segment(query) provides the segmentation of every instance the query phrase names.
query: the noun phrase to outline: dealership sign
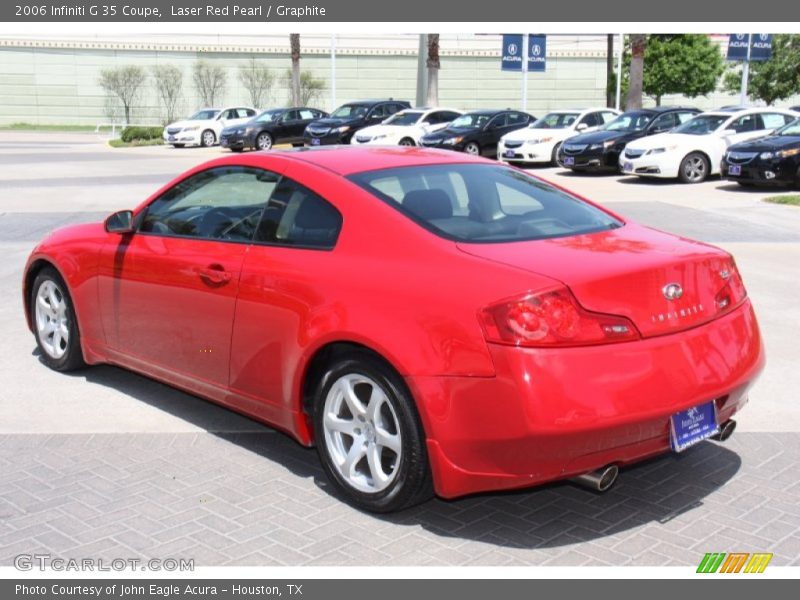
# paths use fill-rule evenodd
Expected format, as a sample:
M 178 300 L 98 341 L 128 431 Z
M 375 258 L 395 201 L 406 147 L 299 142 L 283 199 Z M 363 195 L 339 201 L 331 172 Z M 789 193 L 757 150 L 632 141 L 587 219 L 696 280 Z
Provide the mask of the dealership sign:
M 730 34 L 728 43 L 727 60 L 734 61 L 765 61 L 770 59 L 772 55 L 772 34 Z M 750 53 L 748 57 L 748 40 Z
M 546 71 L 546 36 L 540 35 L 504 34 L 501 66 L 502 70 L 515 71 L 521 71 L 525 54 L 525 38 L 527 38 L 527 71 L 542 72 Z

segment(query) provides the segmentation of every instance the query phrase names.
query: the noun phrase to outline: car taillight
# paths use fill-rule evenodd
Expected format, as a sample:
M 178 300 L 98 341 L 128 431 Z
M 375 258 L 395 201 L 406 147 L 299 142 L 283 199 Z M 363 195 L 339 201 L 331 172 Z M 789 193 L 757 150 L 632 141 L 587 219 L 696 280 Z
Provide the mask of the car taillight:
M 743 302 L 747 295 L 746 289 L 740 274 L 732 257 L 731 257 L 719 272 L 719 276 L 724 283 L 715 298 L 716 307 L 719 314 L 727 312 L 738 306 Z
M 576 346 L 621 342 L 639 339 L 639 333 L 631 321 L 621 316 L 592 312 L 583 308 L 566 287 L 506 300 L 481 310 L 480 318 L 486 339 L 491 342 L 503 344 L 530 347 Z

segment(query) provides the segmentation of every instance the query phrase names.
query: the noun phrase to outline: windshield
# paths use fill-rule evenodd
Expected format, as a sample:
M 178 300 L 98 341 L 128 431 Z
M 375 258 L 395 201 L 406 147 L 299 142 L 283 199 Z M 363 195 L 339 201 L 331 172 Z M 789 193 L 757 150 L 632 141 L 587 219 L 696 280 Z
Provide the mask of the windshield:
M 508 167 L 489 164 L 446 164 L 388 169 L 361 173 L 350 176 L 351 180 L 437 235 L 449 239 L 466 242 L 509 242 L 571 236 L 616 228 L 623 224 L 606 213 L 562 191 L 523 172 Z
M 634 132 L 644 130 L 653 118 L 654 114 L 647 112 L 632 112 L 628 113 L 624 113 L 613 120 L 604 127 L 605 130 L 612 131 L 621 131 Z
M 707 135 L 717 130 L 724 122 L 728 120 L 729 116 L 725 115 L 700 115 L 695 117 L 683 124 L 672 130 L 672 133 L 678 133 L 696 135 Z
M 424 113 L 418 112 L 409 112 L 403 111 L 395 114 L 385 121 L 385 124 L 389 124 L 397 126 L 408 126 L 415 125 Z
M 531 129 L 546 129 L 548 128 L 559 129 L 568 127 L 573 124 L 578 117 L 580 113 L 549 113 L 539 119 L 529 126 Z
M 211 120 L 215 118 L 219 114 L 220 110 L 201 110 L 192 115 L 188 120 Z
M 490 120 L 490 115 L 482 114 L 467 114 L 459 117 L 452 122 L 449 127 L 452 128 L 481 128 Z
M 367 107 L 362 105 L 343 105 L 334 111 L 330 116 L 333 118 L 360 118 L 367 114 Z
M 783 127 L 775 131 L 774 135 L 787 136 L 800 136 L 800 119 L 798 119 L 789 123 Z
M 268 123 L 276 121 L 283 113 L 283 110 L 276 109 L 274 110 L 266 111 L 259 115 L 255 120 L 260 123 Z

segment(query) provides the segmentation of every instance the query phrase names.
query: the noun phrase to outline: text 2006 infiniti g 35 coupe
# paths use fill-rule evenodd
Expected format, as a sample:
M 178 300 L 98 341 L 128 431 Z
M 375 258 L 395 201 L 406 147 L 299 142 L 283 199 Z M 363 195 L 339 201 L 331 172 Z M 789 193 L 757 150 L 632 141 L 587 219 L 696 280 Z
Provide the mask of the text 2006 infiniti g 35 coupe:
M 761 335 L 733 257 L 717 248 L 640 226 L 514 168 L 461 154 L 420 149 L 351 147 L 232 156 L 202 164 L 165 186 L 134 210 L 112 214 L 104 223 L 68 227 L 52 233 L 31 253 L 24 276 L 25 313 L 46 364 L 61 371 L 98 363 L 117 364 L 210 399 L 280 429 L 306 445 L 315 444 L 327 474 L 350 502 L 373 511 L 395 511 L 436 494 L 449 498 L 480 491 L 518 488 L 570 477 L 601 490 L 613 483 L 619 466 L 732 433 L 732 415 L 746 403 L 748 390 L 764 365 Z

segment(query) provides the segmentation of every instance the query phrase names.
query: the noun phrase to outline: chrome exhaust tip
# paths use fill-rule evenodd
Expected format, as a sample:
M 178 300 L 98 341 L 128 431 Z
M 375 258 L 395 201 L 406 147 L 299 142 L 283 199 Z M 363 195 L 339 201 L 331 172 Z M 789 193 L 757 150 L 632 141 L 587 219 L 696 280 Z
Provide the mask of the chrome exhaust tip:
M 734 432 L 736 428 L 737 424 L 732 418 L 721 425 L 719 433 L 718 433 L 710 438 L 716 441 L 723 442 L 730 438 Z
M 620 471 L 616 465 L 609 465 L 596 471 L 579 475 L 570 479 L 571 482 L 595 491 L 604 492 L 611 488 L 616 481 Z

